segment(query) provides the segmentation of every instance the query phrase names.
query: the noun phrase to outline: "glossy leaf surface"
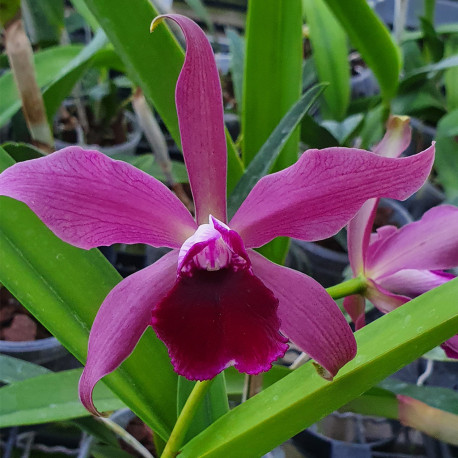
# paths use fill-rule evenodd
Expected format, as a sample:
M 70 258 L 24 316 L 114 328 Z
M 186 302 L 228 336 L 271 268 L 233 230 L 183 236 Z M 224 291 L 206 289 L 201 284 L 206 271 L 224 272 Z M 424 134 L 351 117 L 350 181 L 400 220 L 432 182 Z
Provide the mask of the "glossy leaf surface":
M 121 59 L 124 63 L 128 74 L 133 81 L 141 87 L 148 100 L 152 102 L 155 108 L 160 115 L 176 143 L 180 145 L 180 139 L 175 104 L 175 85 L 183 63 L 184 57 L 183 51 L 165 23 L 159 24 L 153 33 L 149 32 L 151 22 L 158 14 L 149 0 L 130 0 L 128 9 L 124 0 L 80 0 L 90 11 L 98 21 L 110 40 Z M 242 165 L 235 150 L 232 140 L 226 134 L 228 149 L 228 191 L 232 190 L 242 173 Z
M 323 113 L 325 117 L 337 120 L 343 120 L 350 100 L 350 69 L 348 60 L 347 37 L 342 27 L 329 9 L 324 0 L 302 0 L 306 22 L 309 28 L 309 38 L 312 46 L 314 61 L 320 82 L 328 82 L 329 86 L 324 94 L 325 103 Z
M 0 197 L 0 258 L 0 280 L 27 309 L 81 361 L 85 360 L 89 331 L 98 308 L 107 294 L 121 279 L 119 275 L 97 249 L 85 251 L 66 244 L 52 234 L 24 204 L 5 197 Z M 108 385 L 131 409 L 164 438 L 168 436 L 176 418 L 176 389 L 177 377 L 170 364 L 166 349 L 155 336 L 152 330 L 148 329 L 131 356 L 119 369 L 105 379 Z M 0 171 L 14 162 L 4 151 L 0 149 Z
M 324 0 L 344 28 L 349 37 L 352 44 L 361 54 L 363 58 L 374 73 L 378 81 L 385 99 L 388 100 L 392 98 L 396 92 L 401 65 L 400 52 L 397 46 L 392 39 L 388 30 L 369 5 L 366 0 Z

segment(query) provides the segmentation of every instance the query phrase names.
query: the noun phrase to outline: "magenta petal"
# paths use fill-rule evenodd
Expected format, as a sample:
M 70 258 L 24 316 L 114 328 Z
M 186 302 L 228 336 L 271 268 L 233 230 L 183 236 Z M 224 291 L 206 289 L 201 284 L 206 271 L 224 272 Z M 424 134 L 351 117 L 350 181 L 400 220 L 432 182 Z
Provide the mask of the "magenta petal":
M 345 297 L 343 301 L 343 305 L 353 322 L 355 326 L 355 330 L 358 330 L 365 326 L 365 297 L 359 294 Z
M 183 16 L 171 14 L 162 16 L 173 20 L 180 26 L 185 36 L 187 45 L 185 61 L 177 82 L 176 91 L 176 104 L 183 152 L 196 208 L 196 217 L 198 224 L 207 223 L 210 213 L 221 221 L 226 222 L 226 188 L 227 156 L 223 114 L 222 94 L 219 76 L 214 57 L 211 47 L 203 31 L 191 20 Z
M 354 275 L 356 276 L 364 272 L 365 268 L 364 267 L 366 256 L 366 252 L 369 245 L 372 227 L 375 217 L 379 199 L 375 198 L 366 201 L 358 212 L 348 225 L 347 230 L 348 252 L 351 267 Z
M 445 352 L 448 358 L 457 359 L 458 359 L 458 334 L 453 337 L 442 344 L 441 345 L 441 346 Z
M 363 150 L 344 148 L 329 148 L 321 150 L 307 150 L 293 166 L 262 178 L 254 187 L 233 218 L 229 225 L 240 234 L 247 248 L 261 246 L 277 236 L 288 236 L 310 241 L 317 240 L 332 236 L 351 219 L 366 200 L 373 197 L 389 197 L 399 199 L 405 199 L 419 188 L 425 181 L 431 169 L 434 158 L 434 145 L 421 153 L 405 158 L 385 158 Z
M 177 248 L 195 231 L 196 225 L 190 213 L 172 192 L 164 185 L 149 175 L 122 161 L 116 161 L 97 151 L 85 150 L 78 147 L 68 147 L 45 157 L 15 164 L 0 175 L 0 195 L 5 195 L 26 203 L 51 230 L 61 239 L 73 245 L 86 249 L 116 243 L 145 243 L 150 245 Z
M 128 277 L 119 283 L 108 295 L 100 307 L 92 327 L 89 339 L 87 362 L 79 383 L 79 393 L 81 401 L 86 408 L 94 414 L 98 414 L 92 400 L 92 392 L 95 385 L 102 377 L 116 369 L 131 353 L 145 330 L 151 323 L 151 311 L 160 300 L 169 292 L 176 280 L 176 269 L 178 252 L 174 250 L 152 265 Z
M 414 298 L 453 279 L 455 278 L 455 275 L 441 271 L 435 271 L 411 269 L 405 269 L 388 276 L 378 279 L 377 283 L 385 289 L 393 293 L 409 297 Z
M 239 371 L 254 374 L 269 370 L 272 362 L 283 355 L 287 348 L 287 340 L 279 332 L 280 322 L 277 316 L 278 301 L 269 289 L 247 269 L 242 269 L 235 272 L 231 269 L 223 269 L 216 271 L 196 270 L 191 277 L 181 277 L 167 296 L 153 311 L 152 325 L 158 336 L 166 345 L 176 372 L 192 380 L 204 380 L 212 378 L 232 363 Z
M 367 284 L 367 288 L 365 292 L 365 295 L 374 306 L 384 313 L 387 313 L 408 302 L 410 298 L 405 296 L 392 293 L 373 281 L 369 279 Z
M 404 150 L 406 150 L 410 143 L 411 139 L 411 131 L 409 118 L 405 116 L 391 116 L 387 123 L 387 128 L 386 133 L 380 143 L 374 148 L 374 153 L 382 156 L 395 158 L 400 156 Z
M 254 251 L 250 251 L 249 254 L 254 272 L 276 296 L 279 300 L 278 314 L 281 321 L 281 328 L 282 332 L 312 358 L 327 370 L 332 378 L 337 373 L 339 369 L 354 357 L 356 353 L 356 343 L 352 332 L 342 313 L 336 304 L 320 284 L 311 278 L 297 271 L 280 266 L 269 261 Z
M 403 269 L 416 269 L 439 270 L 452 268 L 458 265 L 458 208 L 450 205 L 442 205 L 434 208 L 425 213 L 420 220 L 406 225 L 390 236 L 385 238 L 375 252 L 369 251 L 366 261 L 366 272 L 371 272 L 371 278 L 382 278 Z

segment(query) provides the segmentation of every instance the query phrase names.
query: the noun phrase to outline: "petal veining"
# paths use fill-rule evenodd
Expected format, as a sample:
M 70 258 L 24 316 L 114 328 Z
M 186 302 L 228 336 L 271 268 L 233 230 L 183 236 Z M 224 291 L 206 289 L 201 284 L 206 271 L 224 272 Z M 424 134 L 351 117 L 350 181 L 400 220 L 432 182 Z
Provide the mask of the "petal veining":
M 151 323 L 151 312 L 156 304 L 170 291 L 176 280 L 176 266 L 178 254 L 178 250 L 173 250 L 152 265 L 138 272 L 131 275 L 119 283 L 108 295 L 100 307 L 90 332 L 87 362 L 79 383 L 79 393 L 81 401 L 86 408 L 94 414 L 98 414 L 92 400 L 92 392 L 95 385 L 101 378 L 114 370 L 130 355 L 145 330 Z
M 185 61 L 178 79 L 176 89 L 176 103 L 183 153 L 185 160 L 196 209 L 196 217 L 198 224 L 206 223 L 210 214 L 226 223 L 226 188 L 227 156 L 225 132 L 224 128 L 222 94 L 219 76 L 211 46 L 203 31 L 191 20 L 183 16 L 171 14 L 158 17 L 155 21 L 168 18 L 176 22 L 181 28 L 186 39 L 186 52 Z
M 402 200 L 408 197 L 423 184 L 430 172 L 434 158 L 434 145 L 426 150 L 413 156 L 402 158 L 386 158 L 367 151 L 347 148 L 332 148 L 306 151 L 295 164 L 279 172 L 263 177 L 254 187 L 228 225 L 239 233 L 247 248 L 261 246 L 277 236 L 287 236 L 309 241 L 319 240 L 334 235 L 352 218 L 367 199 L 374 197 L 389 197 Z
M 21 201 L 28 205 L 47 226 L 61 239 L 75 246 L 86 249 L 116 243 L 145 243 L 155 246 L 180 247 L 184 240 L 195 231 L 196 225 L 190 213 L 173 193 L 163 184 L 149 175 L 122 161 L 116 161 L 97 151 L 83 149 L 75 146 L 66 148 L 45 157 L 15 164 L 0 175 L 0 194 L 8 196 Z
M 313 279 L 299 272 L 273 263 L 254 251 L 250 251 L 249 255 L 252 262 L 253 271 L 275 295 L 279 301 L 278 315 L 281 321 L 281 328 L 282 332 L 312 358 L 329 372 L 331 378 L 336 375 L 339 369 L 354 357 L 356 353 L 356 342 L 352 332 L 342 313 L 336 304 L 320 284 Z
M 452 268 L 458 265 L 458 208 L 450 205 L 441 205 L 426 212 L 420 220 L 404 226 L 390 236 L 385 238 L 369 256 L 366 261 L 366 271 L 370 271 L 372 276 L 380 278 L 404 269 L 416 269 L 439 270 Z

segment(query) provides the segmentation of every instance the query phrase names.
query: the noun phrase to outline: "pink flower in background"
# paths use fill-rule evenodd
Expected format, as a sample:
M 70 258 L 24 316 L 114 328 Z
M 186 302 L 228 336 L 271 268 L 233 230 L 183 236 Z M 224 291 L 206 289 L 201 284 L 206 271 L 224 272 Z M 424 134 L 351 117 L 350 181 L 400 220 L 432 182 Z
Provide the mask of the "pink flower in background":
M 365 325 L 365 298 L 367 298 L 382 312 L 387 313 L 414 298 L 456 277 L 443 271 L 458 266 L 458 208 L 450 205 L 443 205 L 429 210 L 419 221 L 411 223 L 399 229 L 393 226 L 382 226 L 376 232 L 371 234 L 379 199 L 369 199 L 348 225 L 348 244 L 350 264 L 355 277 L 362 276 L 367 280 L 367 288 L 363 295 L 348 296 L 344 300 L 344 306 L 355 324 L 357 330 Z M 378 155 L 395 157 L 400 155 L 410 142 L 410 129 L 406 118 L 395 117 L 390 120 L 386 135 L 375 151 Z M 448 356 L 458 357 L 458 335 L 442 345 Z
M 116 369 L 129 355 L 149 324 L 167 347 L 175 370 L 189 379 L 210 379 L 231 364 L 244 373 L 255 374 L 269 369 L 273 361 L 285 353 L 288 337 L 323 367 L 327 378 L 332 378 L 343 365 L 355 356 L 356 346 L 352 332 L 334 301 L 316 281 L 296 271 L 274 264 L 252 250 L 281 235 L 311 241 L 326 238 L 336 233 L 349 221 L 368 198 L 379 196 L 405 199 L 421 186 L 429 174 L 434 158 L 434 146 L 415 156 L 401 159 L 387 158 L 359 149 L 335 148 L 306 151 L 293 166 L 263 178 L 258 182 L 229 223 L 226 219 L 226 187 L 227 157 L 220 83 L 211 48 L 203 32 L 189 19 L 176 15 L 169 15 L 182 29 L 187 41 L 186 59 L 176 86 L 176 102 L 183 151 L 196 210 L 196 221 L 172 192 L 154 178 L 123 162 L 113 160 L 98 152 L 70 147 L 43 158 L 17 164 L 0 175 L 0 193 L 25 202 L 58 237 L 71 244 L 86 249 L 116 243 L 141 243 L 173 249 L 156 263 L 122 280 L 107 296 L 100 308 L 90 333 L 87 363 L 80 381 L 80 396 L 84 405 L 93 413 L 97 412 L 92 402 L 92 389 L 101 378 Z

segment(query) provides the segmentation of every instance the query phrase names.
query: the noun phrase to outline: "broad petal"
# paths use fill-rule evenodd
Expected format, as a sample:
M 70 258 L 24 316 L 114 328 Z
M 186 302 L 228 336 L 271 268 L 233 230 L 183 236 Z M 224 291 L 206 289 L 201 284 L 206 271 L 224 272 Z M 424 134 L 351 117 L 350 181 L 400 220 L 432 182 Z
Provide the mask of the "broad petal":
M 372 227 L 373 225 L 379 201 L 379 199 L 375 198 L 366 201 L 353 219 L 349 222 L 347 229 L 347 240 L 349 260 L 354 275 L 356 276 L 364 272 L 364 267 L 366 256 L 366 252 L 369 245 Z
M 393 293 L 409 297 L 414 298 L 455 278 L 455 275 L 441 271 L 435 271 L 411 269 L 404 269 L 393 274 L 379 279 L 377 281 L 379 285 Z
M 405 199 L 419 188 L 426 179 L 431 169 L 434 158 L 434 145 L 421 153 L 405 158 L 385 158 L 366 151 L 341 147 L 306 151 L 294 165 L 282 171 L 263 177 L 255 186 L 232 219 L 229 226 L 240 234 L 247 248 L 261 246 L 277 236 L 293 237 L 308 241 L 318 240 L 332 236 L 352 218 L 367 199 L 375 197 L 389 197 L 397 199 Z
M 86 249 L 116 243 L 144 243 L 156 246 L 178 247 L 196 230 L 196 224 L 187 209 L 169 189 L 157 180 L 124 162 L 114 160 L 99 152 L 78 147 L 68 147 L 45 157 L 15 164 L 0 175 L 0 195 L 8 196 L 21 201 L 28 205 L 38 216 L 59 238 L 75 246 Z
M 411 140 L 411 130 L 409 117 L 405 116 L 391 116 L 388 121 L 386 128 L 387 128 L 386 133 L 381 141 L 374 149 L 374 153 L 382 156 L 395 158 L 400 156 L 404 150 L 406 150 Z
M 176 89 L 176 104 L 183 152 L 196 208 L 196 218 L 199 225 L 207 222 L 210 214 L 226 223 L 226 189 L 227 155 L 223 115 L 222 93 L 219 76 L 211 46 L 203 31 L 191 20 L 183 16 L 171 14 L 158 17 L 153 23 L 153 29 L 158 20 L 165 18 L 171 19 L 177 23 L 183 31 L 187 44 L 185 61 L 178 79 Z
M 250 251 L 249 255 L 252 262 L 253 271 L 275 295 L 279 301 L 278 315 L 281 321 L 281 329 L 283 333 L 326 370 L 329 374 L 328 378 L 335 376 L 339 369 L 354 357 L 356 353 L 356 342 L 350 327 L 336 304 L 320 284 L 311 278 L 297 271 L 277 265 L 269 261 L 256 252 Z
M 355 326 L 355 332 L 365 326 L 365 297 L 358 294 L 345 297 L 343 301 L 343 305 L 353 322 Z
M 441 345 L 447 356 L 448 357 L 454 359 L 458 359 L 458 334 L 453 337 L 442 344 Z
M 241 372 L 256 374 L 270 369 L 272 362 L 283 355 L 287 348 L 287 339 L 279 333 L 280 322 L 277 316 L 278 301 L 267 287 L 247 269 L 234 271 L 230 268 L 212 272 L 201 270 L 195 271 L 192 277 L 181 277 L 167 296 L 153 311 L 152 325 L 158 336 L 166 345 L 176 372 L 192 380 L 203 380 L 210 379 L 232 364 Z
M 388 313 L 393 310 L 409 301 L 411 299 L 405 296 L 394 294 L 380 286 L 380 285 L 371 280 L 368 280 L 367 288 L 365 294 L 371 303 L 383 313 Z
M 158 302 L 170 291 L 176 280 L 176 268 L 178 256 L 177 250 L 173 250 L 152 265 L 128 277 L 119 283 L 108 295 L 100 307 L 92 327 L 89 339 L 87 362 L 79 383 L 79 393 L 82 404 L 93 414 L 98 414 L 92 400 L 92 391 L 97 382 L 104 376 L 116 369 L 131 353 L 145 330 L 151 323 L 151 312 Z
M 366 272 L 373 278 L 380 278 L 404 269 L 416 269 L 439 270 L 452 268 L 458 265 L 458 208 L 450 205 L 437 206 L 424 214 L 421 220 L 406 225 L 390 236 L 385 238 L 376 251 L 369 256 L 366 261 Z

